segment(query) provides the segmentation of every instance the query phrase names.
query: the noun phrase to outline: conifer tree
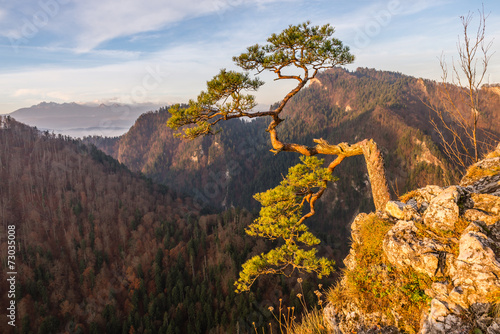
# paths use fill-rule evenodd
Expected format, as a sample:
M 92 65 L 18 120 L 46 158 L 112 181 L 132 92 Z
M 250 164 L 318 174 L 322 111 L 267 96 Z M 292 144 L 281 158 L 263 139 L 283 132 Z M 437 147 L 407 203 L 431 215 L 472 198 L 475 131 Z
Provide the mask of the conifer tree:
M 309 21 L 298 25 L 291 25 L 278 34 L 272 34 L 265 45 L 256 44 L 247 48 L 247 52 L 233 58 L 234 63 L 246 71 L 253 71 L 259 74 L 265 71 L 273 72 L 276 76 L 275 80 L 292 80 L 298 84 L 277 104 L 276 108 L 268 111 L 255 111 L 256 104 L 255 97 L 247 92 L 256 90 L 264 84 L 260 79 L 251 77 L 249 73 L 244 73 L 223 69 L 207 83 L 207 89 L 199 94 L 196 100 L 190 100 L 187 107 L 176 105 L 169 109 L 171 116 L 167 125 L 175 130 L 179 130 L 177 134 L 189 139 L 218 132 L 219 122 L 235 118 L 270 117 L 271 121 L 266 131 L 270 134 L 272 150 L 276 154 L 282 152 L 295 152 L 305 156 L 300 164 L 290 168 L 288 176 L 275 188 L 254 196 L 262 205 L 260 216 L 247 229 L 248 234 L 278 241 L 278 246 L 270 252 L 253 257 L 246 262 L 235 285 L 238 292 L 248 290 L 257 277 L 264 274 L 282 274 L 289 275 L 296 270 L 316 273 L 321 276 L 329 274 L 333 268 L 333 262 L 324 258 L 317 258 L 314 246 L 320 242 L 307 228 L 304 221 L 315 213 L 314 205 L 324 192 L 329 182 L 333 181 L 332 172 L 347 157 L 364 154 L 367 165 L 375 206 L 379 210 L 384 208 L 389 196 L 382 159 L 375 143 L 367 139 L 351 145 L 344 143 L 332 145 L 321 139 L 315 139 L 316 146 L 281 142 L 276 128 L 285 120 L 280 116 L 288 102 L 321 71 L 354 62 L 354 57 L 341 41 L 333 37 L 334 29 L 328 24 L 321 26 L 311 26 Z M 322 167 L 324 161 L 313 156 L 319 154 L 337 156 L 326 168 Z M 303 212 L 308 206 L 309 212 Z

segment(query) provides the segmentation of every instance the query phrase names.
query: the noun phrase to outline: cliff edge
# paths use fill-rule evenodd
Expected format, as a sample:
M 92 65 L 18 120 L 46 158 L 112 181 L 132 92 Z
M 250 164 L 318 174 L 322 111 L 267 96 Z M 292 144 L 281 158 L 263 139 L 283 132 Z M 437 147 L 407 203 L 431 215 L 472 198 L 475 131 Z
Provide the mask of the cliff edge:
M 328 304 L 324 310 L 324 319 L 331 333 L 477 333 L 500 334 L 500 145 L 482 160 L 470 167 L 460 184 L 447 187 L 429 186 L 411 192 L 401 197 L 399 201 L 390 201 L 382 212 L 358 215 L 351 226 L 352 244 L 350 252 L 344 261 L 346 267 L 343 272 L 341 281 L 328 294 Z

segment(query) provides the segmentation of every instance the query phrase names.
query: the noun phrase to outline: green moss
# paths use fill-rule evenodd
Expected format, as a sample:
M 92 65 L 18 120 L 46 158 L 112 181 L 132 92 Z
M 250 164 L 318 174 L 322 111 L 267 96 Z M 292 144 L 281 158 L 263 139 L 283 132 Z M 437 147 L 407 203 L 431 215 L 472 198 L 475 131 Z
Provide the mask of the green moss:
M 383 254 L 382 245 L 384 237 L 393 225 L 389 222 L 380 218 L 376 214 L 372 214 L 368 215 L 359 228 L 359 235 L 361 240 L 361 244 L 353 244 L 353 247 L 358 255 L 357 257 L 367 265 L 376 262 L 381 262 Z

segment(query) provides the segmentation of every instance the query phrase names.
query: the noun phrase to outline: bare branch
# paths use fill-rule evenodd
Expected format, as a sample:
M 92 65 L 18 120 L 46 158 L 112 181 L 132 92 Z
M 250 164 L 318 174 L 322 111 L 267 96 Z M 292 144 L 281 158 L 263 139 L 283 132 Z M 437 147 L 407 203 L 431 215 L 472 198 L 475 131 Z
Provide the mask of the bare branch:
M 444 153 L 455 163 L 464 168 L 471 163 L 477 162 L 482 152 L 488 149 L 487 141 L 479 137 L 486 137 L 488 141 L 495 137 L 491 132 L 478 130 L 479 121 L 482 115 L 480 94 L 482 83 L 486 75 L 491 54 L 489 52 L 492 42 L 486 42 L 485 32 L 487 15 L 484 14 L 484 6 L 479 12 L 479 22 L 475 34 L 471 34 L 471 24 L 473 20 L 473 13 L 469 12 L 466 16 L 461 17 L 463 36 L 457 41 L 458 62 L 452 61 L 452 74 L 451 83 L 458 86 L 453 86 L 448 83 L 448 69 L 443 55 L 440 59 L 440 64 L 442 72 L 442 83 L 438 86 L 439 98 L 439 105 L 427 104 L 439 120 L 439 125 L 431 118 L 431 123 L 440 138 Z

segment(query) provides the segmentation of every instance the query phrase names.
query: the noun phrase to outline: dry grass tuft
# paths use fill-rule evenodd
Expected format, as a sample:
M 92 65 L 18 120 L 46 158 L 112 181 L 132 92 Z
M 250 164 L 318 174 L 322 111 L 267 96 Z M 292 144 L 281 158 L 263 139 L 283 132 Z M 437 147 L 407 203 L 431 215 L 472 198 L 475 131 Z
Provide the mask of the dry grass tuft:
M 419 194 L 418 190 L 413 190 L 403 195 L 399 196 L 399 200 L 404 203 L 405 203 L 409 202 L 407 201 L 413 198 Z
M 321 310 L 316 308 L 311 311 L 309 311 L 305 314 L 303 316 L 301 323 L 294 323 L 291 328 L 288 334 L 327 334 L 328 332 L 327 327 L 324 321 L 322 308 Z

